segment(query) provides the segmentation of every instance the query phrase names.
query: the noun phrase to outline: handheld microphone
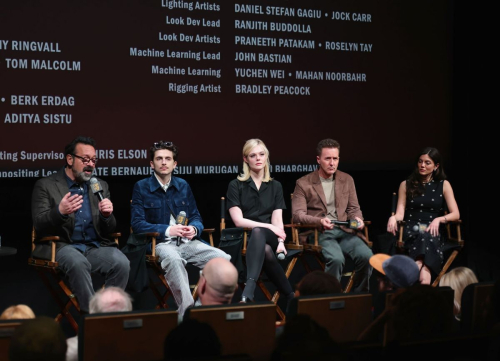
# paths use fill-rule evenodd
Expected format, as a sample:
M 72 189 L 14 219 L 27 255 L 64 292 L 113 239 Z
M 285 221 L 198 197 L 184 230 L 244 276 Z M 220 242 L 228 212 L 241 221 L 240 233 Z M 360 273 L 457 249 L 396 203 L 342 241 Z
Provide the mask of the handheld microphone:
M 92 190 L 92 192 L 98 196 L 100 201 L 102 201 L 104 198 L 103 193 L 103 189 L 99 181 L 94 177 L 93 176 L 90 180 L 90 186 Z
M 347 221 L 331 220 L 331 223 L 338 225 L 342 225 L 346 226 L 350 229 L 356 229 L 358 228 L 360 224 L 359 223 L 356 219 L 352 219 Z
M 178 215 L 176 220 L 176 224 L 179 225 L 186 225 L 187 223 L 186 213 L 185 211 L 181 211 Z M 181 238 L 182 237 L 178 236 L 176 241 L 176 245 L 179 246 L 180 244 Z

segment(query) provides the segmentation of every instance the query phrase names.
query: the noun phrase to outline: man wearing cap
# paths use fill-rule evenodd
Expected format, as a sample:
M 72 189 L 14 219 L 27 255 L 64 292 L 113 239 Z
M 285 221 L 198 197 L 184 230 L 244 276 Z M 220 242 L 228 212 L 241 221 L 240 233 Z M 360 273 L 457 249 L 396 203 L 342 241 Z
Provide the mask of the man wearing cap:
M 405 288 L 411 286 L 419 281 L 420 272 L 417 264 L 409 257 L 405 255 L 398 255 L 390 256 L 386 254 L 376 254 L 370 258 L 370 262 L 371 266 L 387 278 L 379 280 L 379 291 L 386 291 L 398 288 Z

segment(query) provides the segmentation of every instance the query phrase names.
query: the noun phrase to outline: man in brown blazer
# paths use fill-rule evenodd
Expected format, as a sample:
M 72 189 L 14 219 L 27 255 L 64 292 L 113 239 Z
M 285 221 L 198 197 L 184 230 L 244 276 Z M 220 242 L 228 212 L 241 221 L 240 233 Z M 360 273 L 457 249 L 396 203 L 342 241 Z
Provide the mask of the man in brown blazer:
M 340 281 L 343 267 L 345 263 L 345 254 L 352 258 L 355 264 L 356 277 L 354 283 L 354 292 L 369 291 L 369 280 L 372 270 L 368 260 L 373 254 L 364 241 L 355 234 L 364 227 L 361 210 L 359 205 L 353 180 L 351 176 L 338 170 L 340 145 L 337 141 L 330 139 L 324 139 L 317 144 L 317 161 L 319 165 L 319 169 L 297 180 L 292 203 L 293 221 L 305 224 L 315 224 L 322 227 L 324 231 L 319 236 L 318 242 L 322 247 L 322 253 L 326 260 L 325 271 L 333 275 Z M 335 221 L 344 221 L 352 219 L 358 220 L 358 230 L 353 230 L 343 226 L 335 225 Z

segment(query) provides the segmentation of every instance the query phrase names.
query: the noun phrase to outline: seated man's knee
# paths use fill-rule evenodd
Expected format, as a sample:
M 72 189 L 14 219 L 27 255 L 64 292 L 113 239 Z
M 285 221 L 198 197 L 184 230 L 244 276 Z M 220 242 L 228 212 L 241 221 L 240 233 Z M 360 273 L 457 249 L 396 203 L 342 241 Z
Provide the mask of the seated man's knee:
M 161 262 L 161 266 L 164 271 L 168 271 L 173 269 L 184 268 L 186 263 L 186 262 L 179 257 L 179 256 L 175 257 L 168 257 L 164 258 Z
M 325 258 L 327 265 L 331 266 L 332 265 L 342 266 L 343 267 L 345 263 L 345 258 L 341 251 L 337 253 L 329 254 L 325 257 Z
M 128 258 L 124 255 L 122 253 L 122 256 L 118 257 L 113 261 L 115 261 L 114 268 L 121 272 L 127 272 L 127 274 L 130 270 L 130 262 Z
M 77 274 L 86 273 L 90 274 L 92 268 L 90 263 L 87 259 L 87 258 L 80 254 L 81 256 L 71 258 L 71 260 L 66 260 L 62 265 L 60 262 L 60 268 L 65 272 L 69 274 Z

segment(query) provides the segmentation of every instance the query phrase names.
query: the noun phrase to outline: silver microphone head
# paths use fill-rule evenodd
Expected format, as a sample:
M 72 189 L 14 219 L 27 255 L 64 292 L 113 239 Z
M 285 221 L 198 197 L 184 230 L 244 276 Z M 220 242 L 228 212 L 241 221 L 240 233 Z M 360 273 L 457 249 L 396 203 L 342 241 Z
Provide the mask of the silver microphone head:
M 93 193 L 95 194 L 98 192 L 102 192 L 103 190 L 100 183 L 97 179 L 96 177 L 92 177 L 89 182 L 90 182 L 90 186 Z
M 278 261 L 279 260 L 283 260 L 285 259 L 285 255 L 284 252 L 281 252 L 277 254 Z

